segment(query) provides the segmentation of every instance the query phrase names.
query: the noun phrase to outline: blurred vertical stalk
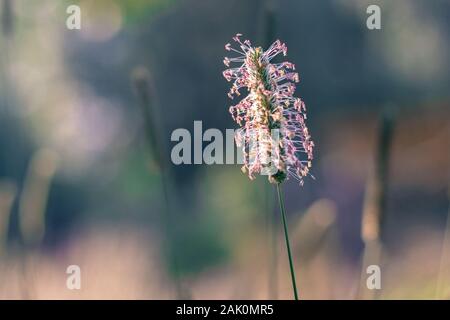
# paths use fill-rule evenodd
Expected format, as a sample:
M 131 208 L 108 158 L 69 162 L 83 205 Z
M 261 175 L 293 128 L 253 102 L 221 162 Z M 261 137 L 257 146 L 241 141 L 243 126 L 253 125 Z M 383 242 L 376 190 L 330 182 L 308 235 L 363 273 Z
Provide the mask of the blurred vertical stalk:
M 16 186 L 13 182 L 5 180 L 1 180 L 0 183 L 0 258 L 7 253 L 7 242 L 9 225 L 11 210 L 16 194 L 17 190 Z
M 15 183 L 6 179 L 2 179 L 0 182 L 0 289 L 4 286 L 4 282 L 7 280 L 7 276 L 5 276 L 5 270 L 7 267 L 7 263 L 3 264 L 2 260 L 7 258 L 8 250 L 8 238 L 9 224 L 11 213 L 11 211 L 17 191 L 17 187 Z
M 365 246 L 363 255 L 361 276 L 358 293 L 358 298 L 363 299 L 367 291 L 365 278 L 367 277 L 366 270 L 368 265 L 377 265 L 381 268 L 383 248 L 383 234 L 385 223 L 386 196 L 388 192 L 388 187 L 389 161 L 395 120 L 392 112 L 385 108 L 382 113 L 379 125 L 374 170 L 370 176 L 366 189 L 363 212 L 361 236 Z M 378 298 L 381 290 L 371 290 L 370 298 Z
M 336 272 L 338 265 L 336 259 L 340 251 L 340 242 L 337 236 L 336 219 L 336 203 L 326 198 L 321 198 L 313 202 L 301 216 L 291 230 L 292 250 L 302 257 L 302 272 L 303 278 L 315 279 L 320 277 L 321 281 L 315 281 L 314 288 L 308 292 L 308 298 L 333 299 L 335 280 L 333 276 Z M 328 297 L 323 295 L 326 291 Z
M 265 208 L 267 216 L 266 223 L 266 228 L 268 236 L 270 249 L 269 256 L 268 281 L 268 289 L 269 299 L 278 299 L 278 225 L 275 213 L 273 199 L 273 190 L 271 184 L 264 183 L 265 193 L 266 199 L 265 204 Z M 263 4 L 261 29 L 262 31 L 260 36 L 262 40 L 262 44 L 264 48 L 268 48 L 275 40 L 276 26 L 276 21 L 275 4 L 273 0 L 262 0 Z
M 45 232 L 45 215 L 51 182 L 58 166 L 58 156 L 54 151 L 47 149 L 41 149 L 34 154 L 31 160 L 25 180 L 23 190 L 19 202 L 19 223 L 22 240 L 25 245 L 32 248 L 40 245 L 43 239 Z
M 7 117 L 10 109 L 10 100 L 9 95 L 11 91 L 10 88 L 10 74 L 9 69 L 10 65 L 9 56 L 10 47 L 13 35 L 14 27 L 14 16 L 12 4 L 12 0 L 1 0 L 1 9 L 0 22 L 1 26 L 0 59 L 0 96 L 2 97 L 2 101 L 0 101 L 0 117 Z M 0 181 L 0 256 L 6 251 L 6 242 L 9 223 L 13 202 L 17 192 L 15 183 L 7 181 Z M 9 155 L 5 154 L 3 155 L 6 160 L 5 168 L 7 172 L 12 160 Z
M 137 67 L 132 74 L 132 80 L 135 93 L 139 102 L 144 119 L 144 124 L 146 132 L 146 137 L 150 148 L 154 157 L 155 162 L 160 171 L 161 181 L 160 181 L 164 199 L 165 212 L 161 216 L 165 231 L 166 243 L 166 249 L 173 265 L 174 275 L 174 280 L 177 298 L 181 299 L 187 295 L 182 287 L 180 278 L 177 254 L 170 245 L 174 241 L 173 218 L 170 204 L 169 189 L 169 174 L 167 166 L 167 160 L 164 155 L 163 147 L 161 144 L 163 132 L 162 119 L 159 114 L 159 111 L 155 101 L 155 91 L 149 71 L 144 67 Z
M 1 72 L 2 76 L 2 87 L 3 105 L 4 110 L 9 111 L 10 106 L 9 105 L 9 72 L 10 62 L 9 58 L 10 54 L 10 49 L 14 31 L 14 15 L 12 3 L 12 0 L 2 0 L 1 9 L 1 21 L 2 43 L 0 44 L 2 61 L 1 62 L 3 65 Z
M 33 154 L 28 168 L 19 202 L 19 225 L 23 248 L 20 267 L 22 276 L 21 281 L 21 289 L 23 299 L 30 299 L 32 296 L 34 280 L 33 281 L 34 274 L 33 259 L 27 255 L 34 249 L 38 248 L 41 244 L 45 234 L 45 216 L 51 183 L 58 166 L 58 156 L 54 151 L 47 149 L 41 149 Z
M 450 298 L 448 290 L 449 286 L 446 281 L 445 270 L 446 265 L 448 262 L 450 257 L 449 253 L 450 249 L 450 187 L 449 185 L 447 196 L 449 203 L 448 211 L 447 214 L 447 218 L 444 236 L 441 252 L 441 256 L 436 286 L 436 290 L 435 297 L 437 299 L 446 299 Z
M 4 36 L 8 38 L 12 35 L 14 28 L 14 21 L 12 5 L 12 0 L 3 0 L 2 7 L 2 31 Z

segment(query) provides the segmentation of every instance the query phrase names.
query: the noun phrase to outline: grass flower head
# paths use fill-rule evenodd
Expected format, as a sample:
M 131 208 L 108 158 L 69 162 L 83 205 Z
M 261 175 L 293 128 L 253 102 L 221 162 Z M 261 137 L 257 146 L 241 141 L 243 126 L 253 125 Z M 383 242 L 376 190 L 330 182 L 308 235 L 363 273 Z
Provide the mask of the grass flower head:
M 246 88 L 248 93 L 238 104 L 231 106 L 229 110 L 233 118 L 241 127 L 237 131 L 235 139 L 238 146 L 242 148 L 244 157 L 243 171 L 252 179 L 270 165 L 276 169 L 269 174 L 269 182 L 274 183 L 281 183 L 291 175 L 303 186 L 303 178 L 308 175 L 313 157 L 313 149 L 314 145 L 305 122 L 306 116 L 306 108 L 304 102 L 299 98 L 293 96 L 299 77 L 295 70 L 295 65 L 289 62 L 271 63 L 272 59 L 281 53 L 286 56 L 288 47 L 278 39 L 265 51 L 260 47 L 253 47 L 249 40 L 241 40 L 241 34 L 237 34 L 233 39 L 237 44 L 238 48 L 233 48 L 231 44 L 226 44 L 225 49 L 236 54 L 236 57 L 225 57 L 224 63 L 228 68 L 223 73 L 226 80 L 233 83 L 228 95 L 231 99 L 241 95 L 240 89 Z M 237 67 L 230 67 L 234 63 Z

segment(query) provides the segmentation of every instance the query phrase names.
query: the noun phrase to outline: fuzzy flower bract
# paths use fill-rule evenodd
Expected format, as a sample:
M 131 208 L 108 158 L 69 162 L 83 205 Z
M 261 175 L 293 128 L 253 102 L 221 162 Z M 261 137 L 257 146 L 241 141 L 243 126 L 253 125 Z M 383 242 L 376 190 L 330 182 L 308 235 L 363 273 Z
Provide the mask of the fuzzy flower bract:
M 226 50 L 235 53 L 235 57 L 225 57 L 224 63 L 228 68 L 223 73 L 226 80 L 233 83 L 228 95 L 231 99 L 241 95 L 241 89 L 245 87 L 248 94 L 229 110 L 233 118 L 240 126 L 236 133 L 235 139 L 238 147 L 242 148 L 244 159 L 243 171 L 252 179 L 258 174 L 268 174 L 270 183 L 281 183 L 290 176 L 296 178 L 303 186 L 303 178 L 308 175 L 313 157 L 313 151 L 314 145 L 305 122 L 306 116 L 306 108 L 304 102 L 293 95 L 296 87 L 295 83 L 299 82 L 299 77 L 295 70 L 295 65 L 289 62 L 271 63 L 272 59 L 281 53 L 286 56 L 288 47 L 277 39 L 265 52 L 261 47 L 253 47 L 249 40 L 241 40 L 242 34 L 237 34 L 233 39 L 237 44 L 238 48 L 233 48 L 231 44 L 224 45 Z M 238 66 L 230 67 L 231 63 Z

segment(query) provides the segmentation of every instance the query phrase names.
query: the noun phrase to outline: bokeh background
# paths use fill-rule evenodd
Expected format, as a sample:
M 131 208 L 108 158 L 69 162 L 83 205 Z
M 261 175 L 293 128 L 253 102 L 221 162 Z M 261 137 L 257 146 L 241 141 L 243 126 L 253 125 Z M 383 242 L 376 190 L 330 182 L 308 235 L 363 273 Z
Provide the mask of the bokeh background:
M 178 127 L 193 131 L 193 120 L 203 120 L 203 128 L 236 128 L 228 112 L 228 84 L 222 76 L 224 47 L 237 32 L 263 46 L 278 38 L 288 44 L 288 60 L 295 63 L 301 79 L 297 92 L 308 107 L 308 125 L 316 145 L 312 173 L 316 179 L 308 178 L 303 188 L 291 179 L 284 186 L 300 296 L 307 299 L 345 299 L 368 298 L 395 299 L 450 299 L 450 227 L 446 224 L 449 212 L 450 48 L 450 1 L 440 0 L 355 1 L 239 0 L 78 0 L 1 0 L 0 71 L 0 298 L 7 299 L 268 299 L 290 299 L 292 295 L 286 254 L 273 189 L 263 177 L 251 182 L 240 170 L 239 165 L 174 165 L 170 162 L 171 132 Z M 387 166 L 382 185 L 384 197 L 382 232 L 382 290 L 376 293 L 358 288 L 366 276 L 362 258 L 370 247 L 361 235 L 364 212 L 370 211 L 371 185 L 376 182 L 380 158 L 377 145 L 385 117 L 391 119 L 392 134 L 388 136 Z M 66 29 L 66 8 L 72 4 L 81 6 L 82 30 Z M 81 267 L 82 290 L 66 289 L 66 267 L 76 264 Z M 382 11 L 382 30 L 368 30 L 366 7 L 377 3 Z M 146 127 L 145 107 L 152 107 L 160 155 L 151 143 L 153 131 Z M 136 84 L 143 80 L 150 102 L 142 104 Z

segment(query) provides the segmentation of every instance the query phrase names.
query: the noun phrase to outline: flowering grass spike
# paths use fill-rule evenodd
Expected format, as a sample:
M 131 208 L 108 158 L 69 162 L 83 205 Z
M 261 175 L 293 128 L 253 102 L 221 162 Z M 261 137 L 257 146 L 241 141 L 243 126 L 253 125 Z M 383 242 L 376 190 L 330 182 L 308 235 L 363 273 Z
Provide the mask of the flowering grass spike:
M 299 77 L 295 70 L 295 65 L 289 62 L 271 63 L 272 59 L 280 53 L 287 54 L 287 48 L 285 44 L 277 40 L 265 51 L 260 47 L 252 47 L 249 40 L 241 40 L 241 34 L 237 34 L 233 39 L 238 45 L 240 49 L 235 49 L 229 44 L 225 45 L 226 50 L 239 54 L 235 57 L 225 57 L 224 63 L 228 68 L 223 73 L 225 78 L 233 83 L 228 95 L 232 99 L 236 96 L 240 96 L 240 89 L 247 88 L 248 94 L 237 104 L 229 108 L 234 120 L 242 127 L 236 133 L 236 144 L 243 149 L 244 159 L 243 171 L 252 179 L 270 165 L 276 169 L 269 174 L 269 181 L 273 183 L 281 183 L 290 176 L 295 177 L 303 186 L 303 178 L 308 175 L 313 157 L 313 149 L 314 145 L 305 123 L 306 115 L 306 108 L 304 102 L 299 98 L 293 96 Z M 229 67 L 234 63 L 239 65 L 236 67 Z

